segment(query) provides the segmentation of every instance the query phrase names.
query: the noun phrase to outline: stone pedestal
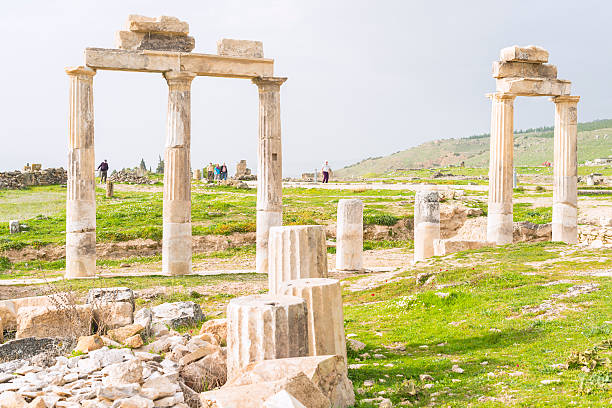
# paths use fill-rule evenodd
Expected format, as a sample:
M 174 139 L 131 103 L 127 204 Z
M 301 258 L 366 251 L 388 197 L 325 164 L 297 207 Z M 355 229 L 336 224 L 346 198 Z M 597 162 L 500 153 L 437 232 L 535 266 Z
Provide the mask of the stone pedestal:
M 560 96 L 552 99 L 555 103 L 554 152 L 553 212 L 552 217 L 552 240 L 565 242 L 571 244 L 577 243 L 577 122 L 577 104 L 580 98 L 579 96 Z
M 258 151 L 257 198 L 256 243 L 256 272 L 263 273 L 268 273 L 268 235 L 271 227 L 282 225 L 282 160 L 281 137 L 280 102 L 280 87 L 287 79 L 283 78 L 260 77 L 252 81 L 258 86 L 259 94 L 259 128 Z
M 327 277 L 328 272 L 325 237 L 325 230 L 323 226 L 288 226 L 284 227 L 271 227 L 269 237 L 269 269 L 268 273 L 269 293 L 276 294 L 283 282 L 297 279 L 310 278 L 320 278 Z
M 229 304 L 227 310 L 228 325 L 227 330 L 227 377 L 229 381 L 239 373 L 242 368 L 252 362 L 282 358 L 308 356 L 308 350 L 307 308 L 305 302 L 302 298 L 290 296 L 253 295 L 232 299 Z
M 434 241 L 440 238 L 440 222 L 439 199 L 438 193 L 434 191 L 418 191 L 415 196 L 414 213 L 414 262 L 421 261 L 434 256 Z
M 363 260 L 362 256 L 363 248 L 363 202 L 358 199 L 342 199 L 338 201 L 337 218 L 336 264 L 336 270 L 349 271 L 359 271 L 363 270 Z
M 114 194 L 114 183 L 111 181 L 106 180 L 106 198 L 112 198 Z
M 202 176 L 201 171 L 200 169 L 195 169 L 193 172 L 193 176 L 194 180 L 201 180 Z
M 341 288 L 338 279 L 314 278 L 312 279 L 302 279 L 285 282 L 279 290 L 280 294 L 300 297 L 305 300 L 308 312 L 308 339 L 309 355 L 336 355 L 343 356 L 346 362 L 346 342 L 344 328 Z
M 495 242 L 499 245 L 512 243 L 513 237 L 512 193 L 513 153 L 513 107 L 514 95 L 499 93 L 491 94 L 492 104 L 491 135 L 490 142 L 489 185 L 487 231 L 487 240 Z
M 94 138 L 93 87 L 93 78 L 95 71 L 86 67 L 81 66 L 65 69 L 70 79 L 69 120 L 69 138 L 66 227 L 66 278 L 95 276 L 96 251 L 95 249 L 96 235 L 95 171 Z
M 162 273 L 169 275 L 180 275 L 190 273 L 192 268 L 191 202 L 190 145 L 190 87 L 195 74 L 183 71 L 179 72 L 170 71 L 164 74 L 169 87 L 167 133 L 164 164 L 163 213 L 162 268 Z

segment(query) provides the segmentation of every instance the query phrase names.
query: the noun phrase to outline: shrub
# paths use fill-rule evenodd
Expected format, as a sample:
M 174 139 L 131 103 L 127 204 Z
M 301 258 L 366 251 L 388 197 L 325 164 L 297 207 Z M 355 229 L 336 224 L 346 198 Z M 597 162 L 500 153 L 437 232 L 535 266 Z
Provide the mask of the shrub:
M 400 219 L 400 218 L 391 214 L 370 214 L 364 215 L 364 219 L 363 221 L 365 225 L 375 225 L 394 226 Z
M 0 257 L 0 271 L 9 270 L 11 267 L 11 262 L 7 257 L 1 256 Z

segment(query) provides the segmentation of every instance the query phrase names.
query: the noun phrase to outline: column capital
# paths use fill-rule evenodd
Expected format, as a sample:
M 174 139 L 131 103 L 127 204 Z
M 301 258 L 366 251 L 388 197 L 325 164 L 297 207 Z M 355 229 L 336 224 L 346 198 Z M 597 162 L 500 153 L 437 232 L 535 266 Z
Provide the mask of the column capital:
M 252 82 L 258 86 L 260 92 L 279 91 L 280 87 L 287 79 L 286 77 L 258 77 L 252 79 Z
M 163 73 L 163 75 L 167 82 L 170 88 L 184 88 L 181 90 L 189 90 L 192 80 L 198 75 L 192 72 L 184 71 L 168 71 Z
M 494 92 L 496 93 L 490 93 L 486 94 L 486 97 L 493 100 L 493 99 L 504 100 L 513 100 L 515 99 L 517 95 L 508 93 L 498 92 Z
M 74 67 L 67 67 L 65 68 L 65 72 L 70 76 L 87 76 L 92 77 L 96 74 L 96 70 L 88 67 L 86 66 L 76 66 Z
M 561 95 L 563 96 L 560 96 L 552 97 L 549 99 L 555 103 L 555 104 L 560 103 L 578 103 L 580 96 Z

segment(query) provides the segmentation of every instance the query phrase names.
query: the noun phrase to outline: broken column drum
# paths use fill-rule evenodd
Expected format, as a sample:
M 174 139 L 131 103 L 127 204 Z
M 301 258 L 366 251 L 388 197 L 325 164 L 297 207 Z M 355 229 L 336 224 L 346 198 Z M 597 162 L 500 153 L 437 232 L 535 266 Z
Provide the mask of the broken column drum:
M 522 47 L 513 46 L 502 49 L 500 53 L 500 60 L 493 63 L 493 76 L 496 80 L 496 92 L 488 95 L 492 101 L 491 131 L 487 233 L 487 240 L 500 244 L 513 243 L 512 187 L 513 167 L 513 103 L 516 96 L 550 96 L 555 104 L 553 213 L 553 240 L 577 243 L 577 158 L 576 154 L 577 108 L 578 96 L 570 96 L 571 81 L 557 79 L 557 68 L 553 65 L 547 64 L 549 55 L 545 49 L 535 46 Z
M 162 273 L 169 275 L 179 275 L 191 273 L 192 264 L 191 204 L 190 155 L 190 91 L 191 83 L 196 75 L 188 72 L 172 72 L 164 74 L 169 86 L 167 132 L 164 165 L 163 222 L 162 259 Z
M 307 306 L 302 298 L 291 296 L 253 295 L 237 298 L 231 300 L 227 308 L 228 325 L 227 330 L 227 378 L 231 379 L 244 367 L 252 362 L 282 358 L 308 356 Z
M 67 185 L 66 214 L 66 277 L 70 278 L 94 276 L 96 260 L 96 217 L 95 184 L 94 129 L 93 90 L 93 78 L 96 72 L 88 67 L 81 66 L 65 69 L 70 79 L 68 176 Z
M 274 227 L 270 229 L 269 238 L 269 270 L 268 275 L 269 293 L 276 294 L 283 282 L 297 279 L 310 278 L 320 278 L 327 277 L 328 272 L 325 236 L 325 230 L 323 226 L 287 226 L 285 227 Z
M 308 312 L 308 339 L 309 355 L 336 355 L 343 356 L 346 362 L 346 343 L 344 327 L 342 298 L 339 280 L 324 278 L 294 280 L 283 283 L 279 291 L 283 295 L 297 296 L 305 300 Z
M 258 86 L 259 96 L 259 127 L 258 150 L 258 164 L 256 218 L 256 272 L 261 273 L 268 273 L 268 242 L 270 228 L 282 225 L 282 160 L 281 137 L 280 104 L 280 86 L 285 82 L 286 78 L 257 78 L 252 81 Z
M 169 87 L 167 131 L 165 154 L 162 259 L 163 274 L 176 275 L 190 273 L 192 267 L 190 143 L 190 86 L 194 76 L 205 76 L 250 79 L 259 87 L 259 175 L 257 210 L 257 271 L 267 273 L 267 243 L 269 226 L 281 225 L 282 194 L 282 176 L 280 114 L 280 85 L 287 79 L 274 77 L 274 59 L 263 58 L 263 46 L 261 42 L 223 39 L 218 43 L 216 55 L 191 53 L 196 41 L 189 34 L 189 24 L 174 17 L 163 16 L 158 18 L 129 15 L 126 29 L 117 32 L 117 49 L 89 48 L 85 49 L 85 66 L 65 69 L 70 78 L 70 119 L 66 236 L 66 277 L 92 276 L 95 272 L 95 176 L 92 80 L 97 70 L 141 72 L 163 74 Z
M 421 261 L 434 255 L 434 240 L 440 239 L 440 222 L 439 199 L 438 193 L 434 191 L 419 191 L 415 193 L 414 216 L 414 261 Z
M 338 201 L 337 218 L 336 253 L 336 269 L 344 271 L 363 271 L 363 202 L 358 199 L 342 199 Z

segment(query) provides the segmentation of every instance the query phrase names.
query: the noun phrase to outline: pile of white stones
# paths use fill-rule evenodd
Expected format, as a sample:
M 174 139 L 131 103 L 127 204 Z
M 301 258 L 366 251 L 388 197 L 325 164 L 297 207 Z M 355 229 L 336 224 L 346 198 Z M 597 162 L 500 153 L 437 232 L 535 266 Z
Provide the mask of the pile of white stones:
M 23 172 L 19 171 L 5 172 L 0 172 L 0 189 L 22 189 L 28 186 L 39 185 L 54 185 L 65 184 L 67 180 L 67 172 L 62 168 L 49 168 L 47 169 Z
M 118 183 L 141 184 L 154 184 L 154 181 L 145 176 L 139 176 L 135 170 L 123 169 L 119 171 L 112 174 L 109 178 L 110 181 Z

